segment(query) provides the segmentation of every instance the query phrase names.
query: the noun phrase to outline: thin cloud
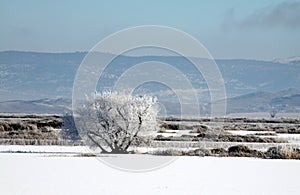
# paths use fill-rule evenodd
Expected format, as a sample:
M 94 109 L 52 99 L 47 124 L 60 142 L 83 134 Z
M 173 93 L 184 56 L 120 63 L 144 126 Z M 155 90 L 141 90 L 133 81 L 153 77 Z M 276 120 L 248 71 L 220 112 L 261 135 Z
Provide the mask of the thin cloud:
M 251 14 L 245 17 L 240 19 L 236 17 L 235 10 L 233 9 L 229 10 L 227 14 L 225 15 L 223 25 L 223 29 L 227 29 L 236 26 L 243 29 L 255 28 L 259 27 L 260 28 L 264 28 L 283 27 L 291 29 L 300 28 L 300 2 L 296 2 L 286 1 L 273 6 L 266 7 L 255 11 Z

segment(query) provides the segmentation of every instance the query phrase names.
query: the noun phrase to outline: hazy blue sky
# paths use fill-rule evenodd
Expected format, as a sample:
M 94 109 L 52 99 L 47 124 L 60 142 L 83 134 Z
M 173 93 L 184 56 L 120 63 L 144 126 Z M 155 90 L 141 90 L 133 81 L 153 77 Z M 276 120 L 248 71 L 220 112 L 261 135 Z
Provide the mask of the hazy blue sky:
M 71 51 L 87 51 L 103 38 L 111 33 L 131 26 L 151 24 L 164 25 L 180 29 L 192 35 L 205 45 L 215 58 L 243 58 L 266 59 L 295 56 L 300 56 L 300 1 L 264 0 L 228 0 L 224 1 L 218 0 L 211 0 L 203 1 L 199 0 L 181 1 L 172 0 L 106 1 L 93 0 L 89 1 L 81 0 L 43 0 L 0 0 L 0 50 L 17 50 L 54 52 Z

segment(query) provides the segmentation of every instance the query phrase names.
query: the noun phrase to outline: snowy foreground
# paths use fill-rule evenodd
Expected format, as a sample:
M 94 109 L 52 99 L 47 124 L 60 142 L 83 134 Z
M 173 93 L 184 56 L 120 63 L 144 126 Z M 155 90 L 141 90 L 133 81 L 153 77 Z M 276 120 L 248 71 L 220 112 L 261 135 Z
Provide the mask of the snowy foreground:
M 59 148 L 45 149 L 38 151 L 38 147 L 31 149 L 33 153 L 4 153 L 8 150 L 12 151 L 17 149 L 7 146 L 1 146 L 0 161 L 1 165 L 0 172 L 0 194 L 115 194 L 182 194 L 241 195 L 245 194 L 254 195 L 276 194 L 280 195 L 285 194 L 300 194 L 300 185 L 298 179 L 300 172 L 300 161 L 294 160 L 269 160 L 245 158 L 190 157 L 180 157 L 170 164 L 162 168 L 153 171 L 136 173 L 123 171 L 112 168 L 101 162 L 96 157 L 77 157 L 71 154 L 75 154 L 77 150 L 83 153 L 84 149 Z M 147 158 L 147 155 L 132 155 L 138 162 L 142 162 L 142 158 Z M 151 156 L 152 159 L 164 157 L 158 156 Z M 63 153 L 69 151 L 69 155 L 60 155 Z M 42 150 L 47 153 L 38 153 Z M 119 159 L 125 156 L 119 155 Z

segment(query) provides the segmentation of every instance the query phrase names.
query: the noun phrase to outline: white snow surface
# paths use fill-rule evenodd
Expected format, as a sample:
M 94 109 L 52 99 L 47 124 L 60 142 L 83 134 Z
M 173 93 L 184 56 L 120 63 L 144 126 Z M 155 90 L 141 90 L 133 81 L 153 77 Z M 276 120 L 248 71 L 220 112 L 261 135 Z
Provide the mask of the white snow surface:
M 65 154 L 72 154 L 89 153 L 90 151 L 87 147 L 83 146 L 49 146 L 43 145 L 41 146 L 37 145 L 0 145 L 0 152 L 17 152 L 36 153 L 46 153 L 53 154 L 51 153 L 58 154 L 60 153 Z
M 0 153 L 0 161 L 1 165 L 0 172 L 0 194 L 82 194 L 177 194 L 229 195 L 280 195 L 284 194 L 295 195 L 300 194 L 300 190 L 298 178 L 300 174 L 300 161 L 294 160 L 269 160 L 246 158 L 228 158 L 206 157 L 180 157 L 175 161 L 169 165 L 163 168 L 148 172 L 137 173 L 120 171 L 109 167 L 93 157 L 73 157 L 47 156 L 43 154 L 38 154 Z M 136 158 L 144 158 L 144 155 L 136 155 Z M 159 155 L 154 157 L 161 158 Z

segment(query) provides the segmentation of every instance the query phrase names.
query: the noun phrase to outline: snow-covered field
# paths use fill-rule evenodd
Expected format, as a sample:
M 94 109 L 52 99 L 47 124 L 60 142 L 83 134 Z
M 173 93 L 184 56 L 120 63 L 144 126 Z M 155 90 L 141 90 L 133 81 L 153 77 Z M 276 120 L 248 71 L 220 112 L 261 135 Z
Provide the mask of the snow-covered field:
M 0 194 L 108 194 L 181 194 L 242 195 L 247 194 L 251 195 L 282 194 L 296 195 L 300 194 L 300 187 L 298 179 L 300 172 L 300 161 L 294 160 L 268 160 L 245 158 L 188 157 L 180 157 L 172 163 L 165 167 L 153 171 L 136 173 L 121 171 L 110 167 L 101 162 L 97 158 L 91 157 L 80 157 L 47 155 L 39 153 L 0 153 L 0 185 Z M 148 155 L 134 155 L 137 163 Z M 66 148 L 62 148 L 61 152 L 77 152 Z M 58 148 L 52 150 L 48 149 L 49 153 L 57 151 Z M 158 158 L 163 158 L 160 156 L 152 156 L 153 159 Z M 118 158 L 123 158 L 121 154 Z M 79 149 L 81 153 L 83 149 Z
M 174 194 L 233 195 L 280 195 L 284 194 L 295 195 L 300 195 L 300 185 L 298 179 L 300 172 L 300 160 L 271 160 L 248 158 L 227 158 L 186 156 L 180 157 L 167 157 L 141 154 L 105 155 L 100 155 L 101 161 L 95 157 L 85 157 L 81 154 L 90 155 L 90 150 L 83 146 L 54 146 L 0 145 L 0 194 L 82 194 Z M 168 149 L 189 150 L 197 148 L 225 148 L 241 144 L 241 142 L 215 142 L 205 141 L 201 142 L 193 141 L 180 142 L 176 141 L 154 142 L 148 147 L 131 148 L 138 152 L 148 152 L 152 150 Z M 269 137 L 288 140 L 290 145 L 300 148 L 300 134 L 277 134 Z M 197 135 L 196 133 L 190 133 L 191 129 L 170 130 L 166 129 L 164 133 L 158 135 L 168 136 Z M 287 143 L 250 143 L 242 143 L 253 149 L 264 150 L 273 146 L 283 145 Z M 234 130 L 228 132 L 237 135 L 245 135 L 259 133 L 270 133 L 275 131 L 245 131 Z M 130 167 L 130 172 L 110 167 L 125 163 L 128 164 L 118 168 Z M 198 124 L 200 123 L 188 121 L 179 124 L 185 125 Z M 149 168 L 153 165 L 152 170 L 145 172 L 140 170 Z M 209 121 L 206 125 L 213 125 Z M 106 163 L 113 163 L 109 167 Z M 160 168 L 153 169 L 160 165 Z
M 28 145 L 0 145 L 0 153 L 7 153 L 11 152 L 16 153 L 18 152 L 22 153 L 26 152 L 27 153 L 37 153 L 56 154 L 75 154 L 88 153 L 90 152 L 88 148 L 84 146 L 48 146 Z
M 268 112 L 254 112 L 252 113 L 234 113 L 228 114 L 225 116 L 230 117 L 234 117 L 232 118 L 239 117 L 237 118 L 242 117 L 251 118 L 255 119 L 260 118 L 268 118 L 270 117 L 270 113 Z M 295 112 L 296 113 L 278 113 L 276 114 L 276 118 L 282 118 L 280 117 L 287 118 L 299 118 L 299 113 Z

